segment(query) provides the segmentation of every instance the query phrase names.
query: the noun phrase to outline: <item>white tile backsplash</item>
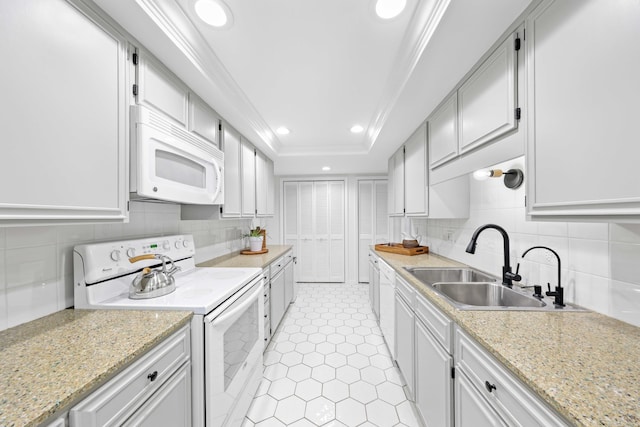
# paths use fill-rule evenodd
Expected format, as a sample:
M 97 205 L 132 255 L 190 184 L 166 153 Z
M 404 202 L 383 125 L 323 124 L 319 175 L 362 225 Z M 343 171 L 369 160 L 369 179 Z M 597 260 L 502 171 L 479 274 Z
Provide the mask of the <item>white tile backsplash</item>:
M 523 261 L 520 256 L 526 249 L 536 245 L 548 246 L 559 254 L 562 264 L 562 281 L 567 301 L 639 326 L 640 320 L 640 224 L 621 224 L 548 221 L 527 221 L 524 203 L 524 186 L 514 191 L 506 188 L 498 178 L 480 182 L 470 178 L 470 218 L 455 221 L 428 219 L 425 227 L 429 233 L 425 240 L 432 251 L 500 276 L 503 258 L 502 251 L 502 240 L 499 234 L 489 230 L 482 232 L 475 256 L 464 252 L 473 230 L 484 224 L 493 223 L 503 226 L 509 232 L 511 247 L 511 260 L 513 271 L 520 260 L 523 282 L 527 284 L 541 284 L 546 288 L 547 281 L 554 287 L 557 280 L 556 258 L 543 249 L 530 252 Z M 453 242 L 444 240 L 444 229 L 453 229 Z M 495 166 L 503 169 L 509 169 L 518 164 L 517 160 Z
M 180 220 L 180 206 L 175 204 L 130 202 L 130 223 L 120 224 L 89 224 L 0 228 L 0 330 L 20 324 L 66 308 L 73 305 L 73 247 L 78 244 L 174 234 L 194 234 L 198 262 L 240 250 L 244 247 L 244 241 L 240 236 L 248 231 L 252 220 L 186 221 Z

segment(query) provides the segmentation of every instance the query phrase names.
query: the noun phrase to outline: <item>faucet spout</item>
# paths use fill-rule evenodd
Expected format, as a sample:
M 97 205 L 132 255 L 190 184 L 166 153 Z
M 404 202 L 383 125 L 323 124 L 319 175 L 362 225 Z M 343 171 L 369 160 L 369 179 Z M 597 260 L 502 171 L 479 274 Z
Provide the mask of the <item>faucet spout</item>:
M 503 236 L 503 251 L 504 261 L 502 269 L 502 284 L 510 288 L 513 286 L 512 280 L 520 281 L 521 277 L 516 273 L 512 273 L 510 263 L 510 246 L 509 237 L 505 229 L 495 224 L 486 224 L 476 229 L 472 235 L 471 239 L 465 251 L 471 254 L 475 253 L 478 237 L 483 231 L 489 228 L 497 230 Z
M 550 283 L 548 286 L 548 292 L 546 292 L 546 295 L 555 297 L 554 304 L 560 306 L 565 306 L 563 299 L 564 290 L 561 285 L 561 261 L 559 256 L 556 251 L 548 247 L 544 246 L 533 246 L 525 251 L 520 258 L 524 258 L 526 254 L 530 251 L 534 249 L 544 249 L 549 251 L 555 255 L 557 262 L 558 271 L 557 285 L 552 293 L 550 289 Z

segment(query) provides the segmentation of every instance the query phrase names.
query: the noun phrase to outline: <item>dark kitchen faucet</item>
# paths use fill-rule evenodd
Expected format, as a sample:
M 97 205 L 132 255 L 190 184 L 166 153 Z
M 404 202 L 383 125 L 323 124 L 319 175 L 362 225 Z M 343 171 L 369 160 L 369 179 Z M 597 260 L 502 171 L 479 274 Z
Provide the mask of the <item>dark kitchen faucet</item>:
M 502 268 L 502 284 L 510 288 L 513 286 L 512 280 L 520 281 L 521 277 L 517 273 L 512 273 L 510 263 L 510 250 L 509 237 L 506 231 L 500 226 L 493 224 L 485 224 L 474 231 L 470 241 L 466 249 L 466 253 L 474 254 L 476 249 L 477 239 L 481 232 L 489 228 L 492 228 L 500 232 L 503 238 L 504 264 Z
M 548 290 L 546 293 L 547 296 L 551 296 L 555 297 L 554 304 L 558 306 L 565 306 L 563 299 L 564 290 L 561 286 L 561 261 L 559 255 L 552 249 L 548 247 L 544 246 L 533 246 L 525 251 L 520 258 L 524 258 L 526 254 L 530 251 L 534 249 L 544 249 L 549 251 L 553 253 L 557 260 L 558 274 L 557 285 L 552 293 L 549 282 L 548 285 Z M 541 292 L 540 286 L 534 286 L 535 290 L 534 296 L 540 296 Z M 516 270 L 516 274 L 518 273 L 519 269 L 519 262 Z

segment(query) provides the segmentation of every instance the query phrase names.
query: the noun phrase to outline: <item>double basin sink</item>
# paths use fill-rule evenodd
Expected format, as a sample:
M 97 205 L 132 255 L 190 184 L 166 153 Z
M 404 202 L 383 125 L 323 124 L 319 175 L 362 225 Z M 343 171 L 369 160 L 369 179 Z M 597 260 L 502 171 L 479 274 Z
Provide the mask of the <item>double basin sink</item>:
M 462 310 L 518 310 L 551 311 L 555 310 L 566 311 L 583 311 L 578 307 L 567 305 L 561 307 L 554 305 L 553 299 L 545 296 L 541 298 L 532 296 L 532 289 L 520 287 L 516 285 L 512 288 L 502 285 L 497 277 L 488 274 L 471 268 L 455 268 L 404 267 L 410 274 L 442 296 L 455 307 Z

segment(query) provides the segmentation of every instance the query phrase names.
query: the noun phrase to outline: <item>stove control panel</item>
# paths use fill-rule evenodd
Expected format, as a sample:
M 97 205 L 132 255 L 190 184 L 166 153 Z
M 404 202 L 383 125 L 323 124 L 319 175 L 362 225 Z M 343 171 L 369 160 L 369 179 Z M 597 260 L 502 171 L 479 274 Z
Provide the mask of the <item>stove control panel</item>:
M 133 240 L 100 243 L 75 246 L 74 251 L 74 262 L 78 261 L 83 263 L 84 274 L 86 283 L 95 283 L 106 279 L 136 271 L 147 266 L 159 264 L 160 260 L 144 260 L 132 263 L 128 259 L 138 256 L 149 254 L 163 254 L 176 261 L 187 258 L 192 258 L 195 254 L 195 247 L 192 235 L 173 235 Z

